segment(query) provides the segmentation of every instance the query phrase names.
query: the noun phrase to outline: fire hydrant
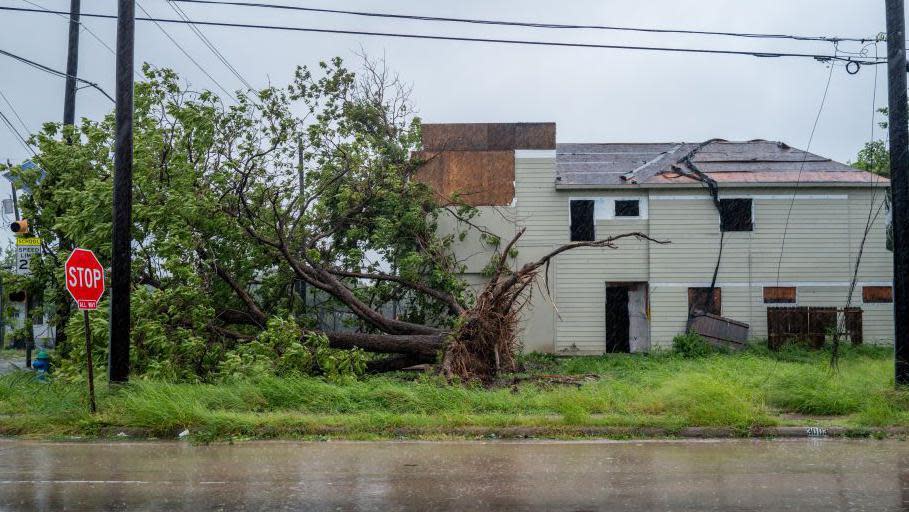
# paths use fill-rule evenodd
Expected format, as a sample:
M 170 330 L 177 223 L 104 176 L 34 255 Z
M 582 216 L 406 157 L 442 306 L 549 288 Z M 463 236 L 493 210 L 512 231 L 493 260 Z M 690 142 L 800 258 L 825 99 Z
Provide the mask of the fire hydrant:
M 40 381 L 45 381 L 46 377 L 50 370 L 50 357 L 45 350 L 40 350 L 32 363 L 32 366 L 36 373 L 36 378 Z

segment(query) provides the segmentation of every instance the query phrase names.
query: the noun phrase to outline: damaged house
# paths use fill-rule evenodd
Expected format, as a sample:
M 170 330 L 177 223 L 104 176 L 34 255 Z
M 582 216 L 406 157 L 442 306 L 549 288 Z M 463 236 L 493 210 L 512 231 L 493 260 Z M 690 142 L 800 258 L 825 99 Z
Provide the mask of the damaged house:
M 721 338 L 744 339 L 822 338 L 837 329 L 857 342 L 891 342 L 893 337 L 892 254 L 887 247 L 887 179 L 778 142 L 759 140 L 740 142 L 717 140 L 695 143 L 557 143 L 555 123 L 514 123 L 510 124 L 426 124 L 422 127 L 425 165 L 416 176 L 446 198 L 457 192 L 463 201 L 478 207 L 481 214 L 469 222 L 507 241 L 525 227 L 513 265 L 518 266 L 570 241 L 600 239 L 625 232 L 641 232 L 666 244 L 624 238 L 617 249 L 581 248 L 559 255 L 548 269 L 547 282 L 534 289 L 531 304 L 524 312 L 522 336 L 525 351 L 586 354 L 627 351 L 636 352 L 670 344 L 674 336 L 692 327 Z M 491 253 L 488 238 L 473 230 L 455 249 L 466 266 L 466 280 L 479 285 Z M 443 214 L 440 229 L 455 232 L 463 223 L 451 212 Z

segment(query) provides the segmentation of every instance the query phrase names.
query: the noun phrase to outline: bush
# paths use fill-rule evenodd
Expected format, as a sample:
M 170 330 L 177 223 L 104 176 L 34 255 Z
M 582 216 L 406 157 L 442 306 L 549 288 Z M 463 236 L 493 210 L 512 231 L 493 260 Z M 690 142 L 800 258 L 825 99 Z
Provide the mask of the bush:
M 243 344 L 228 352 L 219 365 L 219 375 L 223 378 L 254 378 L 266 376 L 278 376 L 289 377 L 311 375 L 322 375 L 331 380 L 336 380 L 363 375 L 366 368 L 366 353 L 359 349 L 337 350 L 329 348 L 327 337 L 322 334 L 310 333 L 304 336 L 302 330 L 293 319 L 274 317 L 268 320 L 266 327 L 255 340 Z
M 683 357 L 688 358 L 704 357 L 717 351 L 703 338 L 704 337 L 692 332 L 684 334 L 679 334 L 673 338 L 672 347 L 673 352 Z

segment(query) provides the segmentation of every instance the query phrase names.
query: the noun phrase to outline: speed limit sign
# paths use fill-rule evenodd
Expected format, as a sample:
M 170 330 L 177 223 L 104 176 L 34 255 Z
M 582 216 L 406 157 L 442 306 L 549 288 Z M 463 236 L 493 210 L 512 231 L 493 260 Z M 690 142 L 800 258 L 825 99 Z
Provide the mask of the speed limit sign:
M 18 275 L 31 275 L 30 263 L 33 256 L 41 254 L 41 239 L 36 237 L 16 237 L 16 252 L 15 273 Z

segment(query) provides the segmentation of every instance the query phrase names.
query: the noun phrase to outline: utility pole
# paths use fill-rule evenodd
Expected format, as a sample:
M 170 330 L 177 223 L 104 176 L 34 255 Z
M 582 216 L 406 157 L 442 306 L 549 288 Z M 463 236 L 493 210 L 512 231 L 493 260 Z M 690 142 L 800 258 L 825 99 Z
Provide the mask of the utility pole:
M 25 362 L 26 368 L 32 368 L 32 353 L 34 346 L 34 328 L 32 324 L 31 311 L 32 307 L 32 293 L 26 290 L 26 299 L 24 305 L 24 324 L 26 328 L 26 358 Z M 15 220 L 21 219 L 18 205 L 17 188 L 15 183 L 11 180 L 11 189 Z M 11 163 L 7 159 L 7 165 L 8 169 L 12 169 Z
M 64 108 L 63 121 L 63 125 L 73 125 L 75 121 L 76 78 L 78 71 L 78 61 L 79 41 L 81 0 L 71 0 L 69 30 L 67 64 L 66 72 Z
M 111 279 L 109 358 L 109 383 L 125 383 L 129 376 L 130 326 L 132 177 L 133 139 L 133 90 L 135 0 L 118 0 L 118 12 L 116 58 L 116 106 L 115 110 L 116 140 L 114 164 Z
M 895 359 L 895 385 L 900 386 L 909 385 L 909 123 L 907 103 L 907 73 L 905 24 L 903 0 L 886 0 L 886 19 L 887 33 L 889 122 L 890 174 L 891 180 L 894 272 L 893 301 L 895 328 L 894 337 Z

